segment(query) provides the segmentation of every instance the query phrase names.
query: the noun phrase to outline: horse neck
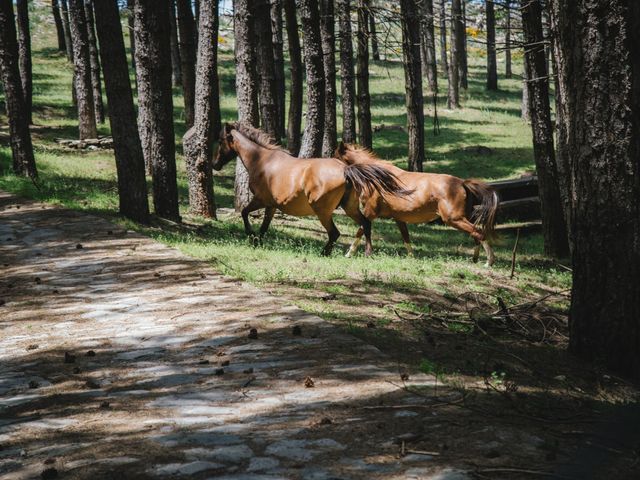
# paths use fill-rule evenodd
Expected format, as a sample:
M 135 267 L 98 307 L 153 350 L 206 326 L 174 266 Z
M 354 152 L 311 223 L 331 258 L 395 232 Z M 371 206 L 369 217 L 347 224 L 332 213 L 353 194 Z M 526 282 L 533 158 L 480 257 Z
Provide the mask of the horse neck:
M 248 171 L 252 170 L 259 167 L 260 161 L 267 149 L 257 144 L 243 135 L 236 131 L 233 132 L 235 143 L 235 149 L 239 157 Z

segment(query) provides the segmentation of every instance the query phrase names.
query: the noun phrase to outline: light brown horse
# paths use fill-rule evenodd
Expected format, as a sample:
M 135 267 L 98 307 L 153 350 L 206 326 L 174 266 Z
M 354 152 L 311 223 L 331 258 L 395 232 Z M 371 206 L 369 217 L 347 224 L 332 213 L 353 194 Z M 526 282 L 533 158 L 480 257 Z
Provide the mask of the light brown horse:
M 300 216 L 316 215 L 327 232 L 329 239 L 322 251 L 322 255 L 329 255 L 340 233 L 332 220 L 333 211 L 339 206 L 359 225 L 367 240 L 367 255 L 371 253 L 371 222 L 360 212 L 358 199 L 360 194 L 375 192 L 400 196 L 408 194 L 401 186 L 394 174 L 377 165 L 361 164 L 348 165 L 334 158 L 301 159 L 294 157 L 277 145 L 265 132 L 239 122 L 232 124 L 226 124 L 220 133 L 218 153 L 213 165 L 214 170 L 219 170 L 237 156 L 243 163 L 249 173 L 249 187 L 254 196 L 250 203 L 241 211 L 246 234 L 252 236 L 253 232 L 249 219 L 249 212 L 265 208 L 265 215 L 259 233 L 260 240 L 268 229 L 276 208 L 289 215 Z
M 464 180 L 450 175 L 410 172 L 401 169 L 389 162 L 378 159 L 371 151 L 357 146 L 340 143 L 334 155 L 349 165 L 380 165 L 395 175 L 408 188 L 414 191 L 410 196 L 398 196 L 383 194 L 376 191 L 363 192 L 360 199 L 363 205 L 363 213 L 370 220 L 377 218 L 394 218 L 401 233 L 408 253 L 412 256 L 412 249 L 407 224 L 424 223 L 430 222 L 440 217 L 445 224 L 469 234 L 476 242 L 473 259 L 475 263 L 478 259 L 480 244 L 484 247 L 487 257 L 487 266 L 491 266 L 495 259 L 492 247 L 489 242 L 494 236 L 495 217 L 499 201 L 496 191 L 485 183 L 474 180 Z M 351 255 L 357 250 L 362 234 L 360 229 L 347 255 Z

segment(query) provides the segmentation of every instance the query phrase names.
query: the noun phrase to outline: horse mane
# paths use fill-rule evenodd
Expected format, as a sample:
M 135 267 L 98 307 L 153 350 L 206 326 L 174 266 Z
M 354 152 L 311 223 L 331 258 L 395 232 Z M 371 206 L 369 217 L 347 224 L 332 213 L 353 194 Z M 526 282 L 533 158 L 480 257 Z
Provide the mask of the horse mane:
M 394 166 L 392 162 L 380 159 L 371 149 L 355 144 L 344 144 L 346 150 L 344 155 L 340 155 L 341 159 L 345 155 L 351 153 L 356 157 L 350 161 L 346 163 L 380 163 L 392 166 Z
M 290 154 L 290 152 L 279 145 L 275 141 L 269 134 L 244 122 L 235 122 L 233 125 L 236 130 L 244 136 L 255 143 L 265 148 L 272 150 L 278 150 Z

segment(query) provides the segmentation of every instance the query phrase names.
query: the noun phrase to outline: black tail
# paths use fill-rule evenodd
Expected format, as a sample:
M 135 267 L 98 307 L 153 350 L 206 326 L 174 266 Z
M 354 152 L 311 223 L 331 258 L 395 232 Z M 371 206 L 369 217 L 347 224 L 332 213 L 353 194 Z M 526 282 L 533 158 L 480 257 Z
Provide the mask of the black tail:
M 495 227 L 496 215 L 499 204 L 499 197 L 495 189 L 486 183 L 474 180 L 464 180 L 463 184 L 465 189 L 471 198 L 471 202 L 468 202 L 469 208 L 468 216 L 477 228 L 481 229 L 485 240 L 490 241 L 496 238 Z
M 359 163 L 346 166 L 344 172 L 345 180 L 352 185 L 358 194 L 365 193 L 370 196 L 375 189 L 381 196 L 386 193 L 401 196 L 407 196 L 413 193 L 414 190 L 409 190 L 404 187 L 396 175 L 381 166 L 373 164 L 363 164 Z

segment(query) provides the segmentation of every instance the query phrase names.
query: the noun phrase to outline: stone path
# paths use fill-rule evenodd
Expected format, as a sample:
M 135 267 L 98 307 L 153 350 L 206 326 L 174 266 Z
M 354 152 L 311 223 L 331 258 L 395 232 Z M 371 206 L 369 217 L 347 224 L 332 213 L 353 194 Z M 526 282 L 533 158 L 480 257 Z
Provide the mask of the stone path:
M 438 428 L 436 412 L 423 408 L 427 399 L 407 393 L 401 386 L 399 368 L 373 347 L 337 330 L 327 323 L 257 289 L 222 276 L 202 262 L 92 215 L 26 202 L 0 192 L 0 477 L 5 480 L 23 478 L 114 478 L 325 479 L 469 479 L 464 471 L 438 457 L 419 453 L 399 456 L 402 440 L 411 441 L 416 424 Z M 409 385 L 432 386 L 432 377 L 412 374 Z M 400 408 L 365 408 L 388 403 Z

